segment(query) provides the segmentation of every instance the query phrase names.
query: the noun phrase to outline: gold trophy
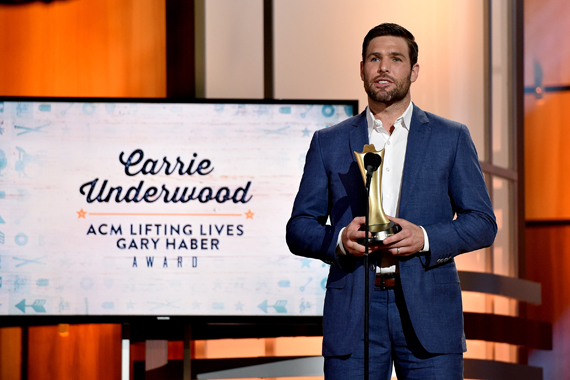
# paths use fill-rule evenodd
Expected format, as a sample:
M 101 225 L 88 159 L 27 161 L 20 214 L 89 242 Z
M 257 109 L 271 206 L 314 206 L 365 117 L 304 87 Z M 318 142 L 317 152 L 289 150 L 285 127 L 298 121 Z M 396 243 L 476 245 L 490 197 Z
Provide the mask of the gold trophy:
M 371 153 L 380 156 L 380 162 L 378 170 L 373 171 L 372 177 L 370 182 L 369 201 L 369 231 L 373 236 L 368 238 L 369 243 L 376 244 L 381 244 L 384 239 L 397 233 L 401 228 L 392 221 L 387 218 L 382 206 L 381 189 L 382 175 L 382 171 L 384 160 L 384 149 L 377 151 L 374 145 L 365 145 L 362 153 L 354 152 L 357 162 L 365 184 L 367 180 L 367 168 L 365 164 L 365 157 L 367 153 Z

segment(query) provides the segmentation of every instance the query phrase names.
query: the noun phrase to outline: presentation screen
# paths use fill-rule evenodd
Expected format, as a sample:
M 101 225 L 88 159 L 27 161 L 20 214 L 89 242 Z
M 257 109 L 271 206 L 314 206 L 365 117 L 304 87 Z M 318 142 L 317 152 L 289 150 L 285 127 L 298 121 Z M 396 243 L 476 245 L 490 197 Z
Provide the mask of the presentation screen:
M 165 100 L 17 98 L 0 98 L 0 316 L 183 315 L 255 316 L 276 315 L 321 315 L 328 264 L 290 254 L 285 241 L 285 228 L 300 181 L 312 133 L 351 117 L 358 107 L 356 101 L 217 101 L 178 103 Z

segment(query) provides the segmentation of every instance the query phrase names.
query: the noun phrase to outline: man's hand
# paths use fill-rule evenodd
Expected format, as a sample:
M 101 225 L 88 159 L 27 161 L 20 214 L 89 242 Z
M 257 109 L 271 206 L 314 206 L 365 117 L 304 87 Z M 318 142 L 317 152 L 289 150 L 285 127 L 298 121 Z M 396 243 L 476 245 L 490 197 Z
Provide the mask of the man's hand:
M 412 255 L 420 251 L 424 246 L 424 234 L 422 228 L 404 219 L 396 218 L 388 216 L 389 219 L 402 227 L 401 231 L 394 235 L 383 240 L 384 245 L 381 249 L 396 256 L 407 256 Z
M 351 222 L 343 231 L 341 236 L 342 242 L 346 251 L 350 254 L 359 257 L 365 255 L 365 246 L 357 242 L 357 240 L 365 238 L 367 236 L 366 232 L 360 230 L 361 226 L 365 223 L 365 217 L 355 217 Z M 369 245 L 369 251 L 370 253 L 382 247 L 382 245 Z M 368 234 L 369 238 L 371 235 L 369 232 Z

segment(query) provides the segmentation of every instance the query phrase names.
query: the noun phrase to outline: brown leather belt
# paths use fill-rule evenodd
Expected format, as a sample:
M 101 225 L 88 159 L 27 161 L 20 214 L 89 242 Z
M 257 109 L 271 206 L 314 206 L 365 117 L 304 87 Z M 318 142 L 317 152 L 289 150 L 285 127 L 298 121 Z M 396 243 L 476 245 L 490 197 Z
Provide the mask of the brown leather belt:
M 375 278 L 375 286 L 380 287 L 381 290 L 386 290 L 395 288 L 396 284 L 396 275 L 395 273 L 391 273 L 389 274 L 377 274 Z

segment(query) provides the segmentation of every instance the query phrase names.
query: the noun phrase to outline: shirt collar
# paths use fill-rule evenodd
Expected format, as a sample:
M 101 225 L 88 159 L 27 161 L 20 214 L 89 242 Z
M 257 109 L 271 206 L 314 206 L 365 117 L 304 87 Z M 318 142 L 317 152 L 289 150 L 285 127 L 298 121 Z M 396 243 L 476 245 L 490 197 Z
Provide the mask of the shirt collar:
M 413 110 L 413 102 L 411 102 L 407 108 L 401 116 L 396 119 L 395 126 L 401 124 L 405 129 L 410 130 L 412 116 Z M 367 105 L 366 112 L 367 121 L 369 136 L 374 128 L 375 119 L 373 115 L 368 106 Z

